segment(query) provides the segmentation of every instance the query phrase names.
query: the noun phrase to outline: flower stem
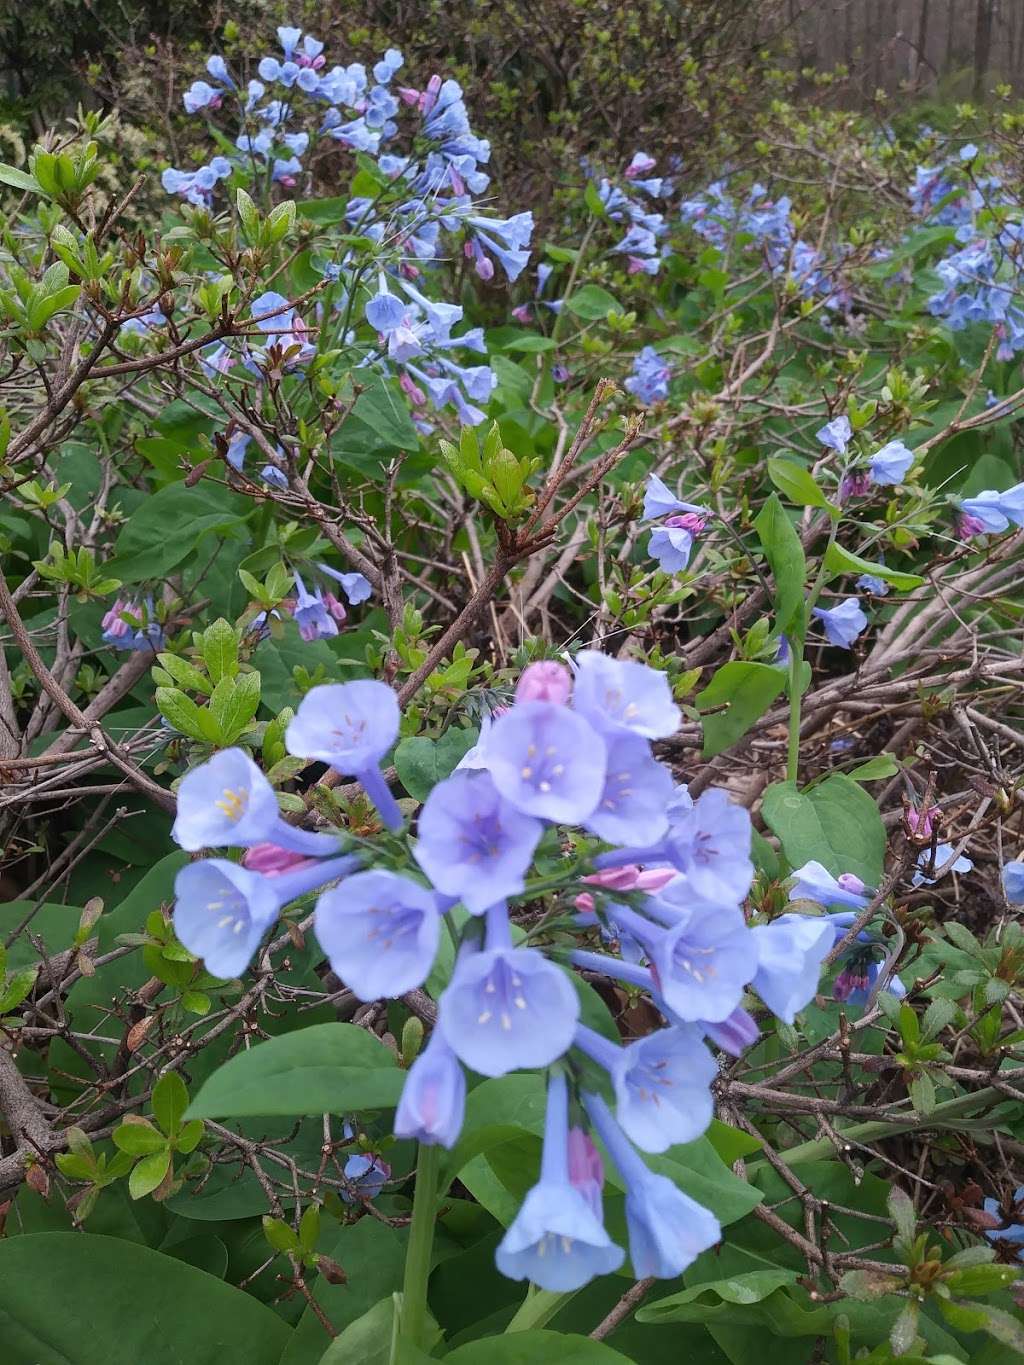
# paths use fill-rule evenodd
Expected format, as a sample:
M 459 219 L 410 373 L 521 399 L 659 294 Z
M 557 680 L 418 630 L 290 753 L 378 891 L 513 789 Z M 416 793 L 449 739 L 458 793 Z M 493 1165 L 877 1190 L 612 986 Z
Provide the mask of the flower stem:
M 427 1316 L 427 1282 L 430 1274 L 441 1157 L 441 1147 L 419 1144 L 412 1218 L 404 1272 L 400 1337 L 420 1349 L 424 1347 Z M 397 1356 L 393 1350 L 391 1365 L 397 1365 Z
M 563 1292 L 543 1290 L 531 1284 L 525 1298 L 505 1329 L 506 1334 L 543 1328 L 579 1290 Z
M 787 762 L 787 780 L 796 782 L 798 778 L 801 713 L 801 694 L 803 651 L 803 641 L 801 637 L 798 649 L 796 640 L 790 642 L 789 681 L 789 697 L 790 705 Z

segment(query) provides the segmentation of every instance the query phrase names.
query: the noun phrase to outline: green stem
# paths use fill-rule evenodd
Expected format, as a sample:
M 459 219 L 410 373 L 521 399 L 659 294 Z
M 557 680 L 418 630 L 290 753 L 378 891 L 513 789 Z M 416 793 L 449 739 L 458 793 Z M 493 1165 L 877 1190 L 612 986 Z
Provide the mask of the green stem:
M 431 1264 L 441 1156 L 441 1148 L 437 1145 L 419 1145 L 412 1217 L 403 1281 L 401 1338 L 421 1349 L 424 1345 L 427 1316 L 427 1285 Z M 397 1356 L 393 1350 L 391 1365 L 397 1365 Z
M 796 640 L 790 642 L 789 700 L 790 706 L 787 763 L 787 780 L 795 783 L 798 778 L 802 693 L 801 692 L 803 653 L 803 642 L 801 638 L 798 649 Z
M 505 1329 L 505 1334 L 543 1328 L 578 1291 L 559 1292 L 543 1290 L 530 1283 L 526 1297 Z

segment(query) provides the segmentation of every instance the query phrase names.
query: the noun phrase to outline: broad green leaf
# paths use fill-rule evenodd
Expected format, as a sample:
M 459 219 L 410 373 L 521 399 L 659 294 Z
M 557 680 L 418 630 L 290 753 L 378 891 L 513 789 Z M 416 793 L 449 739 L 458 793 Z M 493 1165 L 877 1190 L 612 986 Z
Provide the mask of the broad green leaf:
M 216 727 L 211 724 L 212 718 L 190 698 L 176 688 L 158 687 L 155 693 L 155 702 L 157 709 L 179 733 L 197 740 L 210 740 L 215 735 Z
M 777 496 L 774 492 L 765 504 L 754 523 L 774 577 L 776 621 L 780 633 L 787 634 L 794 631 L 798 639 L 803 635 L 803 621 L 797 619 L 803 608 L 807 573 L 806 559 L 800 538 Z
M 217 684 L 226 678 L 233 678 L 238 670 L 238 655 L 239 647 L 236 629 L 224 619 L 219 618 L 206 628 L 199 640 L 199 649 L 213 683 Z
M 222 533 L 242 524 L 247 507 L 242 498 L 215 486 L 204 484 L 202 489 L 189 488 L 179 481 L 150 494 L 132 513 L 118 535 L 115 558 L 104 565 L 105 569 L 128 583 L 137 583 L 147 579 L 162 577 L 187 557 L 203 537 L 216 531 Z
M 42 1232 L 0 1240 L 0 1281 L 4 1284 L 0 1314 L 0 1337 L 4 1365 L 129 1365 L 219 1365 L 244 1361 L 246 1365 L 277 1365 L 291 1334 L 286 1322 L 251 1295 L 170 1256 L 135 1242 L 83 1232 Z
M 165 1151 L 167 1147 L 166 1137 L 147 1122 L 124 1122 L 111 1134 L 114 1145 L 120 1150 L 134 1156 L 151 1155 L 155 1153 Z
M 828 503 L 823 493 L 817 486 L 808 470 L 802 465 L 786 457 L 777 456 L 768 458 L 767 469 L 771 482 L 796 505 L 826 507 Z
M 628 1358 L 605 1344 L 583 1336 L 543 1330 L 511 1333 L 467 1343 L 444 1357 L 448 1365 L 627 1365 Z
M 727 1305 L 747 1305 L 759 1303 L 783 1287 L 797 1283 L 798 1276 L 793 1270 L 777 1269 L 741 1273 L 728 1278 L 697 1284 L 639 1309 L 636 1315 L 639 1322 L 660 1323 L 679 1321 L 701 1321 L 713 1316 L 723 1316 L 722 1310 Z
M 795 868 L 811 860 L 820 861 L 834 876 L 851 871 L 869 885 L 877 886 L 881 880 L 886 843 L 885 831 L 874 799 L 855 782 L 842 774 L 832 774 L 817 786 L 801 791 L 794 782 L 777 782 L 768 787 L 764 795 L 762 808 L 765 821 L 780 839 L 789 864 Z
M 603 319 L 610 312 L 622 313 L 622 306 L 616 298 L 603 288 L 593 284 L 587 284 L 573 293 L 565 305 L 571 312 L 587 321 Z
M 824 561 L 826 567 L 834 575 L 845 574 L 868 574 L 884 580 L 900 590 L 910 590 L 921 586 L 926 580 L 918 575 L 901 571 L 884 564 L 866 560 L 836 543 L 832 543 L 827 549 Z
M 476 729 L 449 728 L 437 741 L 423 736 L 409 737 L 401 740 L 395 751 L 395 766 L 400 780 L 408 793 L 419 801 L 424 801 L 435 784 L 452 773 L 460 760 L 476 743 L 479 733 Z
M 396 1342 L 394 1356 L 391 1349 L 399 1328 L 396 1318 L 400 1311 L 400 1296 L 395 1294 L 378 1302 L 366 1313 L 349 1324 L 320 1357 L 319 1365 L 430 1365 L 432 1356 L 407 1341 Z M 433 1347 L 441 1337 L 441 1330 L 433 1321 L 427 1324 L 428 1347 Z
M 209 709 L 218 723 L 221 743 L 231 745 L 245 730 L 259 709 L 261 680 L 259 673 L 251 672 L 235 677 L 222 679 L 216 686 L 210 700 Z
M 346 1114 L 357 1110 L 388 1108 L 398 1103 L 405 1075 L 397 1066 L 394 1054 L 371 1033 L 347 1023 L 328 1023 L 301 1029 L 272 1038 L 232 1057 L 210 1076 L 186 1112 L 189 1118 L 239 1117 L 253 1115 L 316 1115 L 325 1113 Z
M 15 188 L 39 194 L 43 192 L 40 186 L 33 176 L 15 167 L 5 164 L 0 164 L 0 181 Z
M 883 753 L 865 761 L 849 771 L 846 775 L 853 780 L 860 782 L 867 782 L 890 778 L 896 775 L 900 770 L 899 761 L 891 753 Z
M 129 1178 L 128 1188 L 132 1199 L 140 1199 L 151 1193 L 159 1187 L 167 1175 L 172 1159 L 170 1149 L 165 1149 L 142 1157 L 134 1167 Z
M 726 710 L 702 717 L 704 737 L 703 757 L 711 757 L 734 745 L 766 711 L 785 686 L 787 675 L 786 670 L 771 665 L 747 661 L 732 661 L 721 666 L 713 676 L 709 684 L 695 699 L 698 708 L 707 709 L 727 703 Z
M 188 1090 L 179 1073 L 175 1071 L 168 1071 L 160 1079 L 154 1088 L 152 1099 L 153 1112 L 157 1122 L 165 1134 L 172 1135 L 178 1131 L 183 1116 L 188 1106 Z

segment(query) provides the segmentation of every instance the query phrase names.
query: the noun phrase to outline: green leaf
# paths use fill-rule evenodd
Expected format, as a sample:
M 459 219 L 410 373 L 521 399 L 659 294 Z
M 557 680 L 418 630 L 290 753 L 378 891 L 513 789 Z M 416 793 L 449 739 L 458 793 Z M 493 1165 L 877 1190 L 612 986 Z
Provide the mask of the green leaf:
M 913 1107 L 917 1113 L 926 1116 L 934 1110 L 936 1102 L 935 1086 L 929 1073 L 921 1072 L 909 1083 L 909 1094 Z
M 504 351 L 513 351 L 523 353 L 539 353 L 555 349 L 557 342 L 551 338 L 534 332 L 524 332 L 500 342 L 500 349 Z
M 219 618 L 204 631 L 199 641 L 199 649 L 213 683 L 217 684 L 226 678 L 233 678 L 238 670 L 238 637 L 235 628 L 223 618 Z
M 707 687 L 695 697 L 696 705 L 703 710 L 728 702 L 728 710 L 701 717 L 704 736 L 704 758 L 712 757 L 735 744 L 766 711 L 785 686 L 787 675 L 784 669 L 756 662 L 733 661 L 723 665 L 716 671 Z
M 767 459 L 767 469 L 771 482 L 795 504 L 805 506 L 827 507 L 828 503 L 822 491 L 818 488 L 809 472 L 805 467 L 786 457 L 777 456 Z
M 244 1361 L 246 1365 L 277 1365 L 292 1333 L 286 1322 L 254 1297 L 172 1256 L 159 1253 L 138 1242 L 87 1233 L 50 1231 L 0 1239 L 0 1281 L 4 1285 L 0 1324 L 4 1365 L 109 1365 L 115 1361 L 142 1365 L 218 1365 Z M 60 1285 L 59 1312 L 54 1297 L 54 1285 Z
M 825 566 L 833 576 L 844 573 L 869 574 L 887 581 L 900 590 L 909 590 L 919 587 L 926 581 L 923 577 L 891 568 L 887 565 L 867 560 L 851 552 L 834 541 L 827 549 L 824 560 Z
M 607 211 L 594 182 L 588 180 L 584 193 L 584 203 L 591 214 L 599 218 L 607 218 Z
M 222 678 L 215 688 L 210 700 L 209 708 L 218 723 L 221 743 L 231 745 L 244 732 L 259 708 L 261 681 L 259 672 L 251 672 L 232 678 Z
M 400 780 L 408 793 L 419 801 L 424 801 L 436 783 L 451 774 L 461 759 L 476 743 L 479 732 L 475 729 L 450 728 L 437 741 L 420 735 L 401 740 L 395 751 L 395 766 Z
M 765 821 L 780 840 L 791 867 L 799 867 L 809 860 L 820 861 L 834 876 L 851 871 L 869 885 L 877 886 L 881 880 L 886 843 L 885 831 L 874 799 L 855 782 L 840 774 L 833 774 L 817 785 L 803 792 L 792 782 L 774 783 L 765 791 L 762 808 Z
M 181 686 L 190 688 L 204 695 L 208 695 L 212 689 L 209 678 L 196 667 L 179 656 L 166 652 L 158 654 L 160 664 Z
M 459 1347 L 444 1357 L 448 1365 L 628 1365 L 629 1358 L 601 1342 L 582 1336 L 542 1330 L 519 1332 L 473 1341 Z
M 428 1365 L 432 1357 L 407 1341 L 396 1341 L 398 1325 L 396 1319 L 401 1297 L 395 1294 L 378 1302 L 367 1312 L 350 1323 L 330 1345 L 320 1358 L 319 1365 Z M 441 1339 L 441 1331 L 431 1319 L 428 1324 L 429 1348 Z M 395 1351 L 392 1355 L 393 1342 Z
M 1019 1279 L 1024 1272 L 1020 1267 L 998 1264 L 982 1264 L 963 1268 L 948 1278 L 949 1287 L 956 1293 L 971 1297 L 986 1295 L 1007 1287 Z
M 0 163 L 0 182 L 16 188 L 38 194 L 42 192 L 41 187 L 34 177 L 19 169 L 4 163 Z
M 183 1155 L 187 1155 L 193 1151 L 203 1136 L 205 1125 L 203 1121 L 197 1119 L 185 1123 L 178 1132 L 175 1142 L 175 1149 Z
M 796 620 L 804 605 L 807 570 L 806 559 L 800 538 L 777 496 L 774 492 L 765 504 L 754 523 L 775 581 L 775 598 L 776 622 L 780 633 L 787 634 L 797 625 L 797 638 L 803 638 L 803 623 Z
M 864 1270 L 853 1270 L 845 1273 L 840 1280 L 840 1288 L 851 1297 L 863 1302 L 869 1302 L 893 1294 L 900 1286 L 901 1280 L 894 1275 Z
M 888 1197 L 887 1204 L 889 1214 L 895 1224 L 898 1237 L 905 1243 L 912 1243 L 915 1235 L 916 1225 L 916 1211 L 912 1201 L 906 1193 L 898 1187 L 894 1186 Z
M 182 1118 L 188 1106 L 189 1097 L 187 1088 L 179 1073 L 175 1071 L 169 1071 L 162 1076 L 154 1088 L 152 1099 L 153 1112 L 157 1122 L 164 1133 L 171 1137 L 176 1134 L 180 1126 Z
M 155 702 L 158 710 L 176 730 L 189 737 L 201 741 L 211 739 L 209 732 L 211 718 L 205 715 L 205 709 L 201 708 L 190 698 L 176 688 L 158 687 L 155 693 Z
M 894 1355 L 898 1357 L 905 1355 L 910 1351 L 917 1337 L 918 1331 L 919 1303 L 911 1298 L 905 1305 L 890 1330 L 889 1339 Z
M 170 1150 L 166 1148 L 162 1151 L 159 1151 L 140 1159 L 133 1169 L 129 1178 L 128 1187 L 131 1198 L 136 1200 L 144 1197 L 158 1188 L 166 1177 L 171 1164 L 172 1156 Z
M 233 1056 L 208 1078 L 186 1113 L 191 1118 L 243 1117 L 253 1115 L 319 1115 L 325 1113 L 346 1114 L 357 1110 L 388 1108 L 398 1103 L 405 1074 L 398 1068 L 394 1055 L 372 1033 L 347 1023 L 326 1023 L 280 1035 Z
M 1024 1354 L 1024 1327 L 1010 1314 L 992 1306 L 938 1298 L 937 1302 L 940 1312 L 947 1322 L 958 1331 L 967 1332 L 985 1331 L 997 1340 L 1020 1354 Z
M 282 1253 L 297 1252 L 300 1248 L 299 1239 L 293 1228 L 287 1223 L 280 1219 L 265 1215 L 262 1219 L 262 1227 L 265 1238 L 271 1247 L 276 1251 Z
M 603 319 L 610 312 L 622 313 L 622 306 L 616 298 L 600 286 L 588 284 L 574 292 L 564 305 L 574 314 L 588 321 Z
M 149 1155 L 167 1150 L 167 1138 L 147 1121 L 141 1122 L 124 1122 L 112 1133 L 112 1140 L 118 1149 L 132 1155 Z
M 117 575 L 126 583 L 138 583 L 146 579 L 163 577 L 186 558 L 205 536 L 214 532 L 222 533 L 242 524 L 246 505 L 239 496 L 204 482 L 203 489 L 189 488 L 177 481 L 149 494 L 132 513 L 118 535 L 115 558 L 104 566 L 107 571 Z
M 887 752 L 867 760 L 849 771 L 846 775 L 853 780 L 860 782 L 868 782 L 890 778 L 900 772 L 900 764 L 894 755 Z

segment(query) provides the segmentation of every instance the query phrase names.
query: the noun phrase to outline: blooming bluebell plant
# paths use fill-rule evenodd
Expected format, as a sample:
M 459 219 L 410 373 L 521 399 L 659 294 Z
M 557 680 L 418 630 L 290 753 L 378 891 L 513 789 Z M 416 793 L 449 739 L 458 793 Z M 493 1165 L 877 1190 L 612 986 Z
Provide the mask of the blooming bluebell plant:
M 180 936 L 216 973 L 237 974 L 289 899 L 318 890 L 313 929 L 334 971 L 361 1001 L 396 996 L 423 986 L 434 969 L 442 934 L 455 936 L 455 961 L 439 998 L 437 1026 L 409 1071 L 395 1120 L 396 1133 L 448 1148 L 459 1138 L 467 1096 L 463 1067 L 490 1078 L 527 1068 L 549 1068 L 548 1107 L 540 1177 L 496 1252 L 501 1272 L 553 1290 L 569 1290 L 618 1267 L 625 1255 L 603 1229 L 601 1159 L 586 1129 L 602 1141 L 625 1183 L 630 1254 L 636 1275 L 676 1276 L 719 1235 L 716 1219 L 647 1167 L 634 1148 L 654 1153 L 699 1137 L 711 1120 L 716 1064 L 710 1042 L 736 1053 L 758 1037 L 748 990 L 789 1023 L 816 993 L 823 958 L 835 940 L 832 919 L 793 913 L 751 928 L 742 907 L 753 877 L 749 814 L 713 787 L 693 802 L 651 753 L 651 742 L 674 734 L 681 716 L 663 673 L 637 662 L 581 650 L 571 671 L 554 661 L 533 665 L 523 675 L 514 705 L 493 721 L 474 762 L 436 783 L 420 810 L 414 838 L 380 767 L 399 730 L 399 707 L 391 688 L 374 680 L 317 686 L 308 693 L 285 733 L 290 752 L 356 777 L 376 806 L 390 843 L 302 830 L 283 821 L 270 784 L 244 752 L 227 750 L 193 769 L 182 781 L 174 837 L 189 850 L 226 844 L 249 849 L 243 866 L 210 856 L 181 871 L 174 920 Z M 524 939 L 510 906 L 531 896 L 531 868 L 538 850 L 561 826 L 581 826 L 611 849 L 590 852 L 600 871 L 563 873 L 555 889 L 584 910 L 565 921 L 583 941 L 574 947 L 540 929 Z M 666 1023 L 652 1033 L 617 1046 L 581 1020 L 573 966 L 645 988 Z M 863 894 L 812 864 L 800 871 L 796 889 L 859 904 Z M 657 507 L 675 501 L 655 485 L 648 494 Z M 570 1126 L 570 1107 L 584 1126 Z M 357 1172 L 360 1187 L 373 1172 Z

